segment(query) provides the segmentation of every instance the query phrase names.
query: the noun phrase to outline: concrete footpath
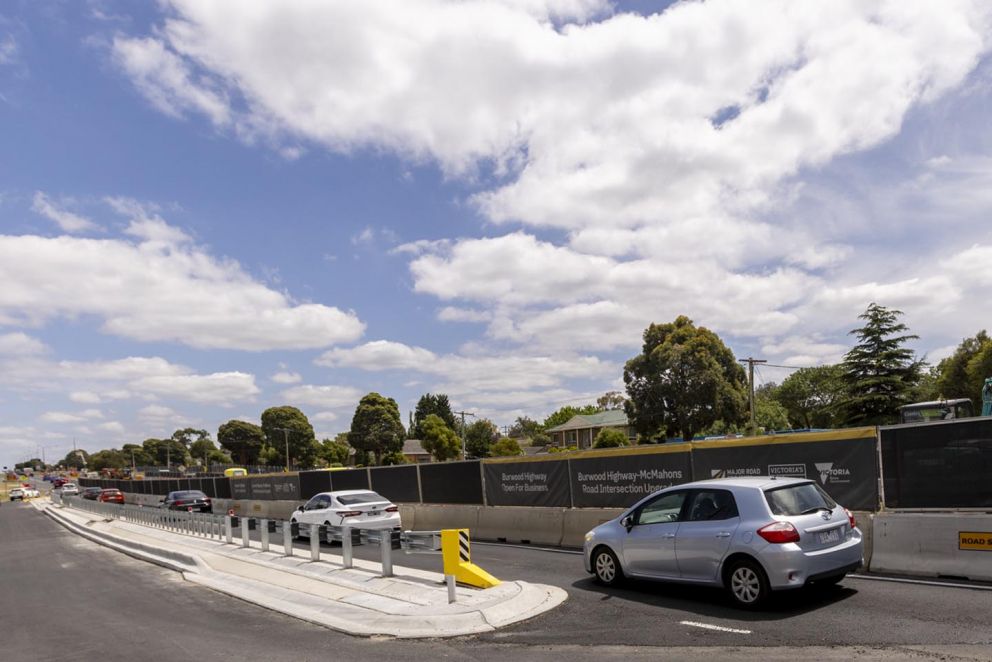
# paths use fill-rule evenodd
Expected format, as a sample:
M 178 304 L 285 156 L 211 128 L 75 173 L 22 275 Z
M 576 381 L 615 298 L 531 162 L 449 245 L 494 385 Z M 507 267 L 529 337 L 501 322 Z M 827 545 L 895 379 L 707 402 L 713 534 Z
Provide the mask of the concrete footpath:
M 381 577 L 378 563 L 355 559 L 353 568 L 343 568 L 341 557 L 322 548 L 320 562 L 301 556 L 285 557 L 281 553 L 261 551 L 258 541 L 245 548 L 210 539 L 193 537 L 119 520 L 107 520 L 94 513 L 53 505 L 46 499 L 34 502 L 34 506 L 66 528 L 93 541 L 129 555 L 182 573 L 186 580 L 278 612 L 353 635 L 407 638 L 438 638 L 484 633 L 534 617 L 563 604 L 568 594 L 558 587 L 511 580 L 486 590 L 457 586 L 455 603 L 449 603 L 443 575 L 394 565 L 394 577 Z

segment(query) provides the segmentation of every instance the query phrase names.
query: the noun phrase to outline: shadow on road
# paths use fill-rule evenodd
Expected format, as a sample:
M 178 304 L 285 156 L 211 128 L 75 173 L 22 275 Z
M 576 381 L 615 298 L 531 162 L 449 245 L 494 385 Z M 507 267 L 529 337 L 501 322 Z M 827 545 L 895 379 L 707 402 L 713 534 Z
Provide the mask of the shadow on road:
M 761 610 L 749 611 L 736 606 L 721 588 L 639 580 L 627 580 L 619 588 L 601 586 L 590 577 L 576 581 L 570 586 L 575 590 L 600 594 L 603 600 L 624 600 L 706 616 L 755 622 L 783 620 L 832 606 L 857 594 L 857 590 L 844 585 L 816 587 L 812 586 L 797 590 L 774 593 Z

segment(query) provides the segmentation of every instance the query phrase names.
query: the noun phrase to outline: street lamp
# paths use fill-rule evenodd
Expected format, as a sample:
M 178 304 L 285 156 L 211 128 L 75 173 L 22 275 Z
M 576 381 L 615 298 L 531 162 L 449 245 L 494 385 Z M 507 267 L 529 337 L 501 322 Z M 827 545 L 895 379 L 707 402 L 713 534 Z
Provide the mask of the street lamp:
M 286 464 L 285 471 L 289 473 L 290 467 L 289 442 L 289 434 L 293 430 L 285 428 L 271 428 L 276 431 L 281 431 L 284 433 L 286 454 Z

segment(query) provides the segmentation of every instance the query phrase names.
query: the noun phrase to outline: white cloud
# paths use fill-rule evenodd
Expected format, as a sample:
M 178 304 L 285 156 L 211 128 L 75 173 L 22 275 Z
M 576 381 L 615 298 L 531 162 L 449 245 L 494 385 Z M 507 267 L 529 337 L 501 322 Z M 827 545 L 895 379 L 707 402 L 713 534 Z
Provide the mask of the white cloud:
M 300 382 L 303 379 L 299 373 L 286 371 L 281 371 L 272 375 L 270 378 L 273 382 L 280 384 L 291 384 Z
M 294 406 L 306 405 L 331 409 L 354 408 L 365 393 L 353 387 L 334 385 L 300 385 L 282 391 L 281 396 L 289 405 Z
M 102 402 L 100 395 L 91 391 L 75 391 L 69 394 L 69 399 L 73 402 L 81 404 L 98 404 Z
M 49 199 L 47 195 L 39 191 L 34 194 L 32 210 L 41 215 L 55 222 L 64 232 L 75 233 L 97 229 L 97 225 L 87 218 L 61 208 Z
M 365 326 L 353 313 L 314 303 L 298 303 L 254 280 L 234 261 L 216 258 L 197 247 L 188 245 L 189 237 L 129 201 L 115 199 L 111 203 L 132 217 L 128 232 L 140 240 L 136 242 L 114 239 L 99 240 L 67 237 L 5 236 L 0 237 L 0 323 L 40 324 L 53 318 L 87 314 L 102 317 L 105 332 L 140 341 L 175 341 L 195 347 L 254 350 L 318 348 L 359 338 Z
M 20 332 L 13 332 L 15 333 L 0 334 L 0 355 L 9 355 L 16 356 L 35 355 L 44 353 L 48 351 L 47 346 L 37 339 Z
M 176 417 L 178 413 L 168 407 L 160 405 L 149 405 L 138 410 L 139 417 L 146 419 L 164 419 Z
M 356 367 L 368 370 L 390 370 L 419 369 L 436 361 L 437 357 L 428 350 L 391 341 L 379 340 L 369 342 L 354 348 L 335 348 L 327 351 L 317 360 L 317 364 L 327 366 Z
M 140 392 L 145 392 L 166 397 L 202 403 L 218 404 L 228 406 L 239 401 L 252 400 L 260 391 L 256 385 L 252 375 L 240 372 L 224 372 L 201 375 L 154 376 L 141 378 L 132 383 L 131 387 Z
M 98 424 L 97 429 L 114 434 L 123 435 L 125 431 L 125 426 L 121 423 L 117 421 L 110 421 L 99 425 Z
M 45 422 L 52 423 L 79 423 L 95 419 L 103 418 L 103 414 L 100 410 L 94 409 L 88 409 L 77 412 L 67 412 L 53 411 L 42 414 L 39 419 Z
M 18 44 L 13 35 L 8 34 L 0 38 L 0 65 L 6 65 L 17 61 L 18 53 Z
M 336 413 L 328 411 L 322 411 L 317 413 L 310 417 L 313 420 L 321 422 L 330 422 L 338 419 L 339 417 Z
M 492 313 L 482 310 L 469 309 L 447 306 L 438 311 L 437 317 L 440 321 L 457 322 L 484 322 L 492 319 Z

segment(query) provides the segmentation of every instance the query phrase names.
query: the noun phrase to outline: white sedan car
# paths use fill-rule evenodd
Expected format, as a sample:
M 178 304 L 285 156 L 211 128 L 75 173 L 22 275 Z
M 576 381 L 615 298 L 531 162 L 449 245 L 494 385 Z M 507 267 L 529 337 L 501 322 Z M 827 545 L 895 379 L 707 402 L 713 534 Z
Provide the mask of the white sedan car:
M 399 510 L 397 506 L 377 493 L 367 490 L 347 490 L 318 493 L 291 515 L 291 522 L 332 526 L 347 526 L 363 529 L 400 529 L 401 525 Z M 300 526 L 300 536 L 309 536 L 309 526 Z
M 79 490 L 78 486 L 74 483 L 65 483 L 59 489 L 63 496 L 77 495 L 79 494 Z

